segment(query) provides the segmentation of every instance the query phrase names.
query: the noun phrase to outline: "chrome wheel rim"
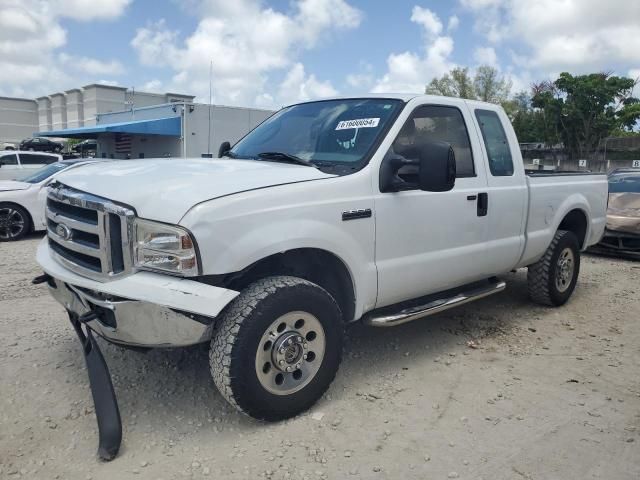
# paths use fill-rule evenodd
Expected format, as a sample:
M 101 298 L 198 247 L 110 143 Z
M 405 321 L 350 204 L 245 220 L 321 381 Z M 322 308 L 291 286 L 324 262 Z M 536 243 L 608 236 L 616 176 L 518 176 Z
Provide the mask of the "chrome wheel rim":
M 255 365 L 256 374 L 261 385 L 269 392 L 278 395 L 288 395 L 296 392 L 308 385 L 318 372 L 324 356 L 326 344 L 326 337 L 321 323 L 315 316 L 307 312 L 295 311 L 286 314 L 278 318 L 270 325 L 262 336 L 257 349 Z
M 556 269 L 555 282 L 557 290 L 562 293 L 568 289 L 572 281 L 575 265 L 575 258 L 573 252 L 570 248 L 565 248 L 560 254 L 557 261 Z
M 25 220 L 21 212 L 10 207 L 0 208 L 0 239 L 9 240 L 18 237 L 23 233 L 25 226 Z

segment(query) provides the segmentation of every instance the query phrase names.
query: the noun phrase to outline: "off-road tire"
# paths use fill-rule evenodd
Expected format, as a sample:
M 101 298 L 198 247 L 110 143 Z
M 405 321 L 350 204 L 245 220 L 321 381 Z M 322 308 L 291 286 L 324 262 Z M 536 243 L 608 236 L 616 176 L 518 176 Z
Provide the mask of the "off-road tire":
M 560 306 L 567 302 L 574 290 L 576 285 L 580 267 L 580 249 L 577 237 L 572 232 L 563 230 L 558 230 L 542 258 L 528 267 L 528 276 L 527 274 L 529 296 L 535 302 L 543 305 L 552 306 Z M 569 286 L 564 292 L 559 290 L 556 285 L 556 275 L 558 267 L 558 259 L 561 253 L 567 248 L 571 249 L 574 259 L 573 275 Z
M 321 287 L 304 279 L 288 276 L 273 276 L 257 281 L 246 288 L 223 312 L 214 332 L 209 351 L 210 369 L 215 384 L 226 400 L 240 411 L 256 419 L 271 421 L 277 421 L 292 417 L 310 408 L 326 391 L 336 375 L 342 356 L 344 325 L 340 309 L 333 297 Z M 310 382 L 300 390 L 286 395 L 276 395 L 265 389 L 258 379 L 255 366 L 257 349 L 263 335 L 277 318 L 292 311 L 304 311 L 314 315 L 322 325 L 326 341 L 324 355 L 320 368 Z

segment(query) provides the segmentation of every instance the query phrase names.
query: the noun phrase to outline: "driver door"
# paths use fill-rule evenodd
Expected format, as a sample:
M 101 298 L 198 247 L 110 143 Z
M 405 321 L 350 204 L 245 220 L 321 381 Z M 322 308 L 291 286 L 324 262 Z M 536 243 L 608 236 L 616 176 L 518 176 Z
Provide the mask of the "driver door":
M 488 221 L 478 203 L 487 186 L 480 145 L 468 110 L 457 101 L 444 98 L 437 103 L 420 105 L 414 109 L 404 124 L 387 155 L 396 155 L 416 159 L 426 142 L 445 141 L 451 144 L 455 152 L 457 176 L 454 188 L 447 192 L 425 192 L 416 188 L 398 192 L 382 193 L 378 190 L 375 197 L 376 235 L 376 264 L 378 272 L 378 297 L 376 306 L 381 307 L 455 287 L 486 278 L 485 244 L 488 233 Z M 398 176 L 410 182 L 415 172 L 401 170 Z

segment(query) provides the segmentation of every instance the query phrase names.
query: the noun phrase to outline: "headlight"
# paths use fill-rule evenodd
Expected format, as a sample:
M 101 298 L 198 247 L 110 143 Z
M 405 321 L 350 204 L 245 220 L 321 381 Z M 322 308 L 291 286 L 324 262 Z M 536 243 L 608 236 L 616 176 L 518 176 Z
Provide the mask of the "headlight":
M 158 271 L 183 276 L 194 276 L 198 274 L 198 264 L 196 247 L 188 231 L 180 227 L 167 225 L 147 220 L 135 219 L 135 228 L 134 263 L 137 268 Z

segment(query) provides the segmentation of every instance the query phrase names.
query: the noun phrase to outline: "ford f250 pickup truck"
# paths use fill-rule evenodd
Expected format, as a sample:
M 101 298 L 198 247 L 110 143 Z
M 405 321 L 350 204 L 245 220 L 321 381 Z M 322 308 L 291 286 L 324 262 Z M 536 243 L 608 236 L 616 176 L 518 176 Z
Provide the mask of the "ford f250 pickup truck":
M 570 298 L 578 278 L 581 251 L 600 240 L 606 221 L 607 181 L 605 175 L 525 172 L 513 127 L 501 107 L 475 101 L 424 95 L 366 96 L 301 103 L 281 109 L 231 147 L 225 141 L 217 159 L 148 159 L 87 166 L 60 175 L 47 196 L 48 233 L 36 255 L 45 274 L 36 280 L 48 283 L 51 294 L 64 306 L 84 346 L 101 435 L 120 420 L 108 373 L 93 334 L 125 347 L 175 347 L 210 342 L 210 370 L 219 392 L 237 409 L 255 418 L 273 421 L 291 417 L 309 408 L 330 386 L 340 363 L 345 325 L 360 320 L 372 326 L 388 327 L 426 316 L 504 290 L 501 274 L 527 266 L 530 299 L 543 305 L 560 306 Z M 120 440 L 113 426 L 107 457 L 114 455 Z

